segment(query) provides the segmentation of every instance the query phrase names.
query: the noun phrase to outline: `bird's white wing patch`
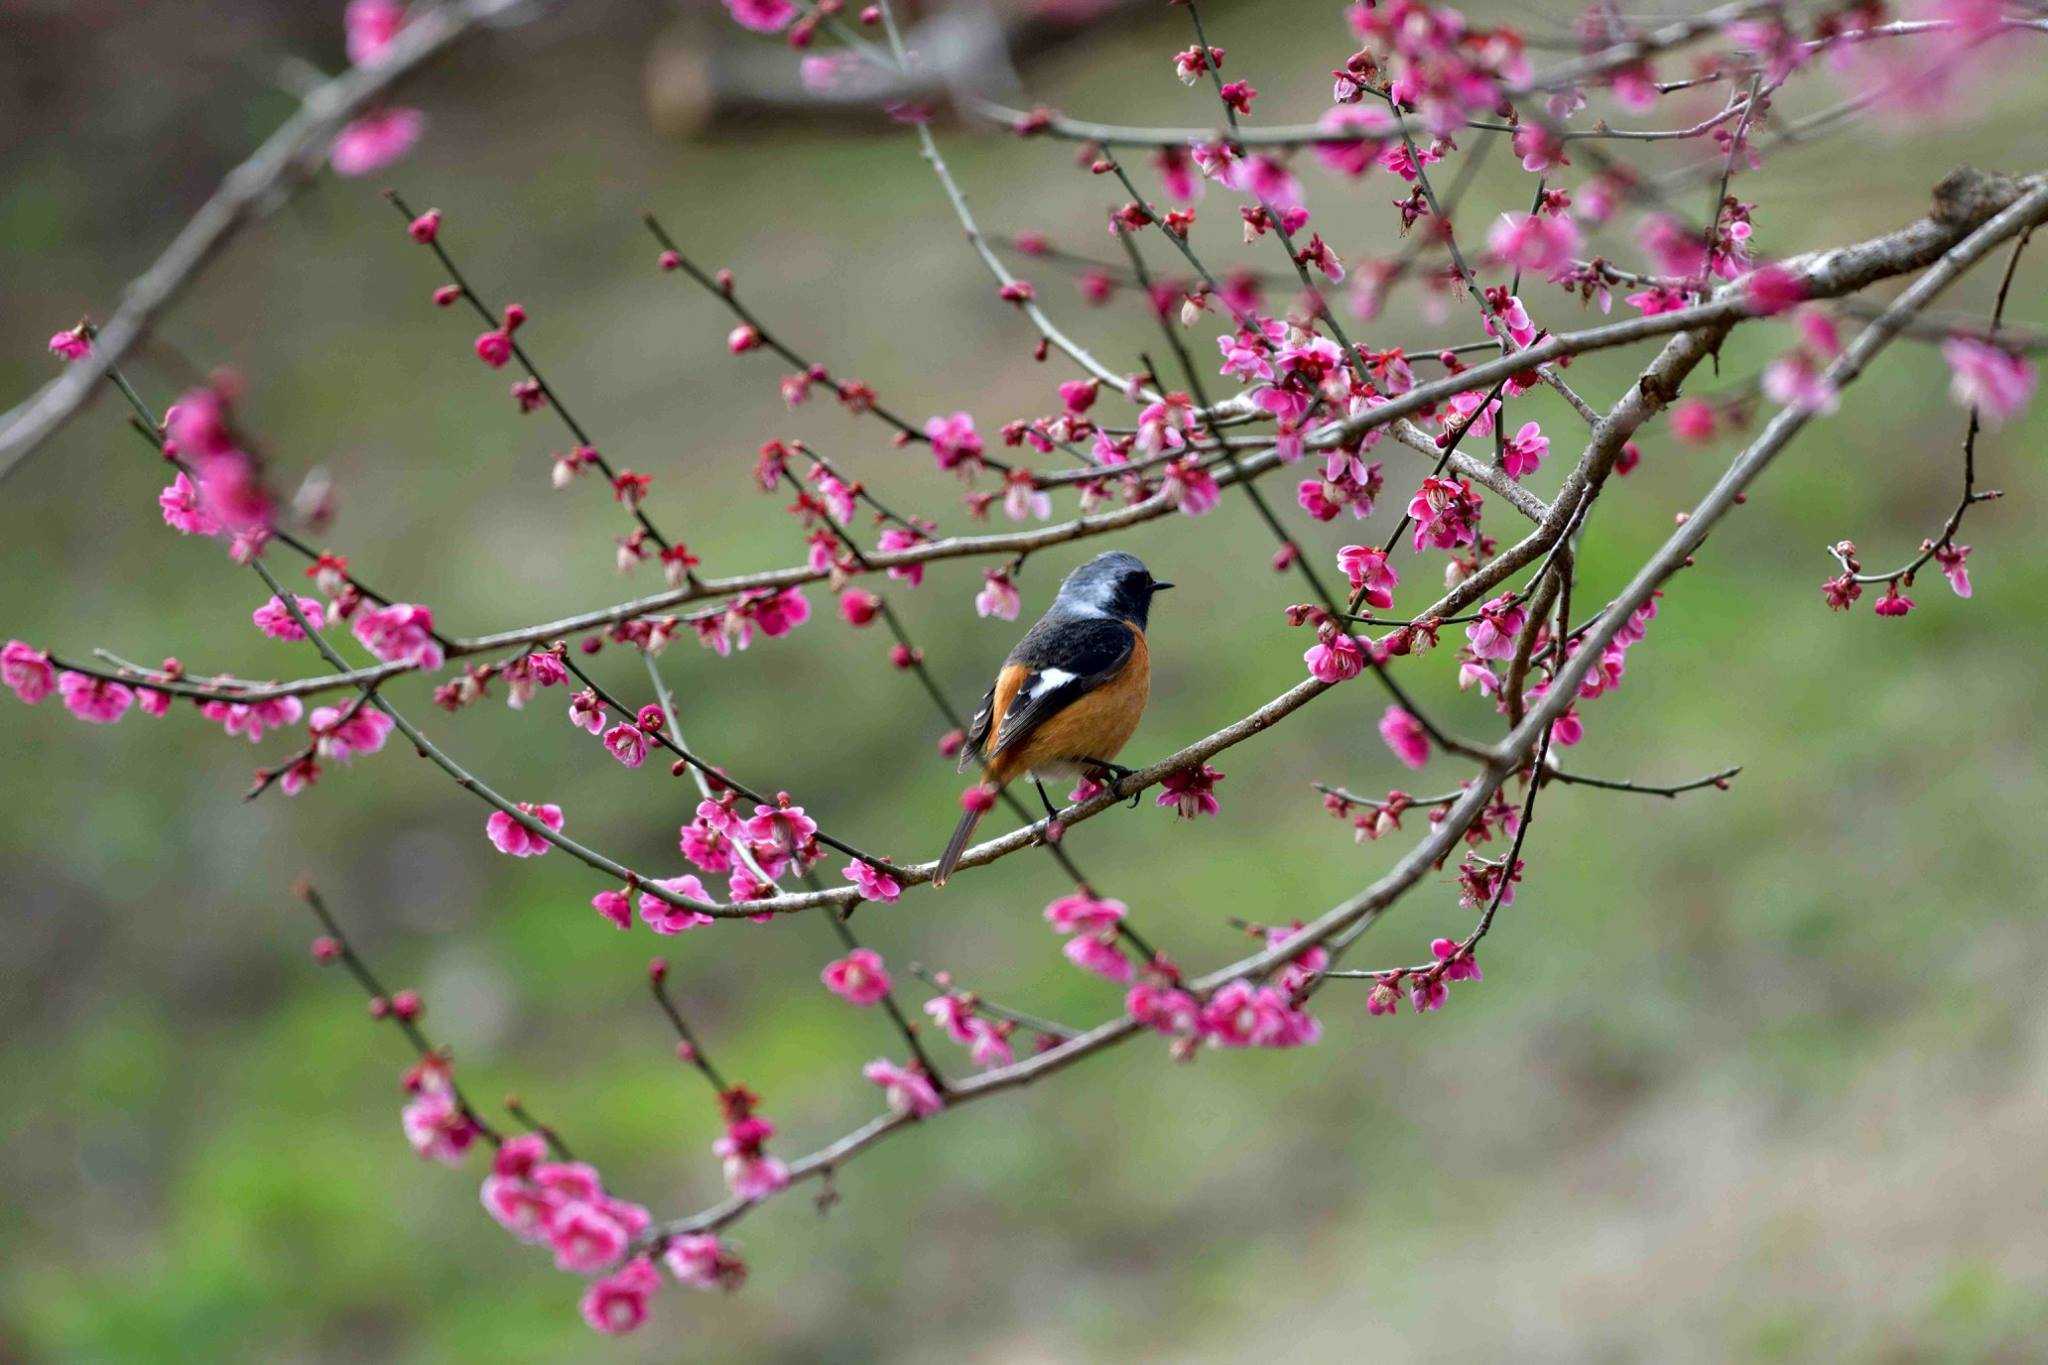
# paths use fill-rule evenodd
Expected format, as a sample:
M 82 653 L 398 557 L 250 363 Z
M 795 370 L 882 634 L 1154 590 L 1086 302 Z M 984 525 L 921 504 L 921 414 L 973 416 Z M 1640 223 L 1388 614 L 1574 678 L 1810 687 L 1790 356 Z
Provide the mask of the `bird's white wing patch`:
M 1025 697 L 1033 700 L 1060 686 L 1075 679 L 1077 675 L 1068 671 L 1056 668 L 1045 668 L 1034 672 Z

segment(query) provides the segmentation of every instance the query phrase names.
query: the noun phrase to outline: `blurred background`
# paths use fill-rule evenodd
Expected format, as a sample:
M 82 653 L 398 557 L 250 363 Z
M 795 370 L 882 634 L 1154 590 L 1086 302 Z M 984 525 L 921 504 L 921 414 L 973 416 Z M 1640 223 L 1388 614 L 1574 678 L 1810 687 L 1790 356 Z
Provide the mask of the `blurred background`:
M 644 996 L 644 961 L 659 946 L 715 1059 L 761 1092 L 793 1158 L 875 1112 L 860 1064 L 901 1044 L 816 983 L 836 944 L 807 916 L 656 941 L 601 925 L 581 865 L 495 855 L 478 806 L 395 745 L 297 797 L 241 802 L 250 770 L 292 741 L 251 749 L 185 709 L 103 730 L 1 699 L 0 949 L 0 1356 L 31 1359 L 1190 1359 L 1398 1357 L 2024 1359 L 2048 1346 L 2048 1008 L 2042 1002 L 2040 676 L 2042 412 L 1981 442 L 1981 479 L 2009 496 L 1970 517 L 1974 602 L 1923 576 L 1906 620 L 1825 611 L 1826 544 L 1853 536 L 1872 565 L 1903 561 L 1953 505 L 1961 424 L 1934 348 L 1904 341 L 1785 458 L 1672 589 L 1620 692 L 1587 706 L 1580 770 L 1671 781 L 1741 762 L 1736 787 L 1669 802 L 1559 788 L 1541 805 L 1522 893 L 1444 1014 L 1368 1021 L 1356 983 L 1320 995 L 1318 1047 L 1173 1064 L 1153 1041 L 887 1143 L 842 1172 L 829 1216 L 798 1193 L 737 1229 L 754 1277 L 730 1298 L 665 1291 L 638 1337 L 600 1341 L 576 1318 L 577 1285 L 481 1214 L 476 1179 L 413 1158 L 396 1121 L 407 1051 L 339 974 L 315 969 L 291 879 L 311 874 L 386 979 L 420 988 L 476 1097 L 518 1092 L 624 1193 L 669 1216 L 720 1198 L 715 1115 Z M 785 410 L 773 359 L 724 353 L 725 313 L 653 262 L 647 207 L 787 337 L 910 416 L 968 408 L 986 432 L 1055 404 L 1025 321 L 997 301 L 906 130 L 854 113 L 804 117 L 715 99 L 719 74 L 779 54 L 702 9 L 590 0 L 467 44 L 405 92 L 431 120 L 416 154 L 374 181 L 322 180 L 231 247 L 130 369 L 153 405 L 216 364 L 246 377 L 246 415 L 289 479 L 324 466 L 340 490 L 332 546 L 460 634 L 505 628 L 651 590 L 611 566 L 621 516 L 595 486 L 549 490 L 550 418 L 521 419 L 469 353 L 474 324 L 429 306 L 438 275 L 375 192 L 384 182 L 446 213 L 445 240 L 488 298 L 529 307 L 523 341 L 609 454 L 656 477 L 649 509 L 722 573 L 796 561 L 794 525 L 748 478 L 761 439 L 803 435 L 897 501 L 967 528 L 952 479 L 827 403 Z M 341 65 L 339 4 L 11 4 L 0 17 L 1 402 L 49 378 L 48 333 L 112 304 L 230 167 L 289 112 L 301 63 Z M 267 678 L 309 670 L 308 653 L 250 630 L 251 580 L 213 547 L 168 533 L 152 500 L 163 479 L 108 396 L 0 488 L 0 636 Z M 1182 823 L 1147 804 L 1076 829 L 1073 854 L 1185 963 L 1215 965 L 1248 946 L 1226 920 L 1310 917 L 1383 871 L 1399 845 L 1356 845 L 1307 784 L 1439 790 L 1458 774 L 1398 770 L 1373 731 L 1381 696 L 1360 683 L 1222 759 L 1221 816 Z M 662 658 L 693 742 L 752 783 L 792 788 L 832 831 L 907 859 L 937 851 L 958 790 L 926 698 L 814 588 L 809 626 L 724 660 L 683 639 Z M 1200 525 L 1154 521 L 1118 542 L 1182 585 L 1156 613 L 1154 706 L 1130 752 L 1143 762 L 1231 720 L 1302 676 L 1267 537 L 1236 496 Z M 1982 84 L 1961 123 L 1842 128 L 1736 181 L 1767 256 L 1863 237 L 1909 221 L 1953 164 L 2034 170 L 2048 95 L 2021 72 Z M 1117 991 L 1066 966 L 1039 910 L 1065 888 L 1049 858 L 1024 856 L 862 918 L 892 966 L 942 966 L 1007 1003 L 1084 1024 L 1117 1009 Z M 516 796 L 561 802 L 573 832 L 640 866 L 679 872 L 674 830 L 696 799 L 655 765 L 625 773 L 545 704 L 439 714 L 416 682 L 394 696 L 458 757 Z M 1087 117 L 1199 124 L 1212 105 L 1171 78 L 1185 17 L 1162 6 L 1112 14 L 1018 62 L 1032 97 Z M 1107 261 L 1107 190 L 1063 147 L 941 123 L 940 141 L 991 234 L 1029 229 Z M 1350 41 L 1338 7 L 1211 1 L 1204 18 L 1268 120 L 1314 117 Z M 1583 596 L 1612 591 L 1741 439 L 1683 448 L 1656 426 L 1586 537 Z M 956 561 L 892 596 L 959 704 L 971 704 L 1018 627 L 972 614 L 979 567 Z M 1309 203 L 1346 259 L 1393 253 L 1390 176 L 1341 183 L 1309 170 Z M 1357 966 L 1405 963 L 1471 922 L 1444 877 L 1425 884 L 1360 945 Z M 1068 277 L 1029 268 L 1053 314 L 1118 365 L 1157 340 L 1134 295 L 1090 313 Z M 1470 340 L 1465 320 L 1431 327 L 1409 298 L 1356 333 L 1373 346 Z M 1745 383 L 1790 333 L 1739 331 L 1702 392 Z M 1501 146 L 1459 220 L 1477 226 L 1529 192 Z M 1213 259 L 1269 267 L 1215 195 L 1196 234 Z M 1416 685 L 1469 734 L 1495 718 L 1449 685 L 1448 653 Z M 1521 404 L 1557 441 L 1546 483 L 1578 449 L 1568 412 L 1543 390 Z M 1028 620 L 1082 551 L 1034 557 L 1021 580 Z M 1603 408 L 1633 371 L 1610 357 L 1574 366 L 1574 384 Z M 1539 324 L 1580 325 L 1578 301 L 1540 283 L 1524 290 Z M 2039 259 L 2023 265 L 2011 317 L 2044 322 Z M 1516 4 L 1516 20 L 1548 40 L 1569 33 L 1568 8 Z M 609 649 L 600 676 L 644 701 L 638 660 Z M 1840 97 L 1825 74 L 1780 98 L 1790 116 Z M 1983 312 L 1996 277 L 1987 267 L 1943 303 Z M 1690 122 L 1720 97 L 1671 97 L 1648 122 Z M 1389 508 L 1423 470 L 1389 442 Z M 1321 555 L 1360 535 L 1291 518 Z M 1652 145 L 1652 170 L 1706 154 Z

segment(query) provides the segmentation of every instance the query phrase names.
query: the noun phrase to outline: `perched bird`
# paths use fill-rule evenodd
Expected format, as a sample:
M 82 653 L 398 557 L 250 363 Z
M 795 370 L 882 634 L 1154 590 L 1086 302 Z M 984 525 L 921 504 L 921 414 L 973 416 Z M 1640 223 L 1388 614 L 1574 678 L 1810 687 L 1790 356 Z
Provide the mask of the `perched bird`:
M 1154 579 L 1137 556 L 1108 551 L 1074 570 L 1063 582 L 1051 607 L 1010 652 L 969 726 L 959 765 L 982 764 L 987 785 L 999 790 L 1021 774 L 1030 773 L 1050 816 L 1056 811 L 1043 786 L 1043 778 L 1123 777 L 1131 771 L 1112 761 L 1137 727 L 1149 697 L 1149 653 L 1145 634 L 1153 595 L 1174 585 Z M 952 873 L 987 805 L 969 802 L 940 860 L 933 884 L 941 887 Z

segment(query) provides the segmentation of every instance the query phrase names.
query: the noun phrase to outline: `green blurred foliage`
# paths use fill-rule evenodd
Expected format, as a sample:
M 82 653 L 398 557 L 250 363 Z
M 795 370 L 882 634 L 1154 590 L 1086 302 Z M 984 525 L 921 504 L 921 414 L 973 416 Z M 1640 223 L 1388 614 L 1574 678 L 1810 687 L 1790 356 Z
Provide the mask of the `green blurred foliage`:
M 183 710 L 101 731 L 6 703 L 0 1078 L 0 1354 L 57 1359 L 1099 1359 L 1450 1353 L 1457 1357 L 2022 1359 L 2045 1342 L 2048 1019 L 2040 1005 L 2040 707 L 2039 416 L 1982 442 L 1984 478 L 2009 496 L 1972 516 L 1974 602 L 1925 577 L 1903 622 L 1821 608 L 1826 543 L 1853 535 L 1874 564 L 1904 558 L 1951 505 L 1961 422 L 1932 348 L 1903 342 L 1788 455 L 1671 589 L 1621 692 L 1588 707 L 1582 769 L 1667 779 L 1743 762 L 1736 789 L 1671 803 L 1561 790 L 1542 804 L 1522 895 L 1444 1015 L 1367 1023 L 1361 993 L 1327 992 L 1318 1048 L 1175 1065 L 1151 1042 L 878 1147 L 841 1174 L 828 1218 L 799 1193 L 742 1225 L 753 1281 L 727 1300 L 668 1291 L 639 1338 L 600 1344 L 574 1316 L 576 1286 L 481 1215 L 475 1179 L 413 1160 L 396 1127 L 404 1052 L 339 976 L 314 970 L 289 882 L 311 872 L 387 978 L 419 987 L 477 1096 L 516 1090 L 626 1192 L 669 1214 L 716 1199 L 715 1118 L 643 995 L 651 937 L 602 927 L 583 867 L 492 854 L 478 807 L 396 746 L 292 800 L 238 801 L 257 754 Z M 447 241 L 489 296 L 533 311 L 524 340 L 611 455 L 656 477 L 651 510 L 721 572 L 793 561 L 792 523 L 747 477 L 760 439 L 801 434 L 894 498 L 966 522 L 928 457 L 821 403 L 785 412 L 770 360 L 725 356 L 721 310 L 654 264 L 634 214 L 648 206 L 794 340 L 911 415 L 969 407 L 987 430 L 1051 403 L 1026 325 L 997 300 L 904 132 L 726 124 L 683 142 L 649 132 L 640 90 L 649 49 L 731 39 L 622 6 L 599 6 L 479 44 L 417 87 L 434 127 L 391 183 L 447 213 Z M 288 473 L 324 465 L 344 499 L 332 540 L 362 572 L 464 632 L 501 628 L 645 591 L 610 568 L 621 518 L 595 486 L 548 489 L 549 418 L 521 419 L 468 353 L 472 325 L 428 306 L 437 275 L 369 185 L 325 180 L 237 244 L 168 320 L 134 374 L 154 403 L 216 363 L 246 376 L 248 418 Z M 153 52 L 117 25 L 75 80 L 99 94 L 69 126 L 15 148 L 0 197 L 10 395 L 46 378 L 45 334 L 110 299 L 282 106 L 262 80 L 271 40 L 166 64 L 206 89 L 152 88 Z M 240 623 L 261 597 L 222 555 L 157 525 L 158 468 L 103 401 L 4 485 L 0 634 L 269 677 L 313 664 Z M 1377 874 L 1394 853 L 1321 816 L 1309 779 L 1413 787 L 1372 733 L 1380 697 L 1361 682 L 1223 759 L 1222 816 L 1189 825 L 1148 806 L 1076 829 L 1073 854 L 1187 964 L 1214 964 L 1247 946 L 1225 917 L 1306 918 Z M 905 858 L 937 848 L 959 783 L 932 748 L 942 726 L 878 634 L 846 631 L 817 590 L 810 626 L 723 661 L 683 640 L 662 659 L 692 741 L 753 782 L 790 787 L 832 830 Z M 786 1154 L 810 1149 L 874 1110 L 858 1064 L 898 1044 L 815 984 L 833 940 L 801 918 L 668 940 L 678 991 L 722 1066 L 764 1092 Z M 1235 496 L 1203 523 L 1153 522 L 1120 541 L 1180 585 L 1155 624 L 1156 702 L 1132 752 L 1162 753 L 1229 721 L 1301 676 L 1265 534 Z M 1737 182 L 1773 255 L 1872 234 L 1920 213 L 1928 186 L 1958 160 L 2022 170 L 2038 160 L 2042 92 L 2008 81 L 1961 127 L 1848 130 Z M 672 835 L 695 795 L 656 766 L 625 774 L 543 703 L 441 716 L 415 684 L 398 701 L 503 790 L 564 805 L 571 830 L 637 865 L 679 871 Z M 862 917 L 889 962 L 939 965 L 1023 1008 L 1084 1022 L 1117 1008 L 1115 992 L 1065 967 L 1037 912 L 1063 888 L 1049 859 L 1023 857 Z M 939 131 L 989 231 L 1034 227 L 1098 254 L 1107 192 L 1059 147 Z M 1126 21 L 1027 74 L 1037 95 L 1078 112 L 1171 122 L 1201 117 L 1165 65 L 1184 36 L 1172 13 Z M 1614 589 L 1734 448 L 1682 449 L 1657 429 L 1586 535 L 1583 597 Z M 1333 17 L 1217 3 L 1211 33 L 1262 91 L 1260 117 L 1315 110 L 1344 35 Z M 1017 628 L 971 615 L 977 569 L 956 563 L 893 595 L 953 696 L 968 703 Z M 1346 256 L 1389 252 L 1386 177 L 1311 183 L 1320 222 Z M 1427 884 L 1361 946 L 1361 963 L 1400 962 L 1469 921 L 1444 878 Z M 1156 341 L 1137 309 L 1087 314 L 1062 278 L 1032 270 L 1053 311 L 1120 364 Z M 1783 328 L 1744 330 L 1696 387 L 1740 383 L 1784 344 Z M 1500 147 L 1460 221 L 1477 225 L 1526 194 Z M 1446 656 L 1416 665 L 1431 704 L 1473 734 L 1493 716 L 1446 685 Z M 1034 557 L 1021 583 L 1033 613 L 1081 551 Z M 1445 335 L 1404 310 L 1360 331 L 1376 346 Z M 1212 197 L 1196 240 L 1236 261 L 1234 215 Z M 1620 358 L 1572 368 L 1597 404 L 1630 378 Z M 1520 404 L 1543 421 L 1569 463 L 1573 420 L 1547 392 Z M 598 660 L 608 686 L 643 697 L 639 663 L 615 649 Z M 2039 262 L 2022 271 L 2014 317 L 2041 322 Z M 1534 286 L 1538 321 L 1567 326 L 1578 307 Z M 1294 522 L 1320 555 L 1359 533 Z M 1420 476 L 1412 455 L 1387 446 L 1390 491 Z M 1983 309 L 1992 281 L 1973 278 L 1947 304 Z

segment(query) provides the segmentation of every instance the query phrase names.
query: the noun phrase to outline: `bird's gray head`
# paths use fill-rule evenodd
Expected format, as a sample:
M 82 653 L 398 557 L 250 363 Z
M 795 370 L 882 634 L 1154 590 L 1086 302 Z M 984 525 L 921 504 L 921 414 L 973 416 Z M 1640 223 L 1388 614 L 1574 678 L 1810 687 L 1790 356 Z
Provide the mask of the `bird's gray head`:
M 1073 570 L 1059 587 L 1055 608 L 1107 616 L 1134 622 L 1141 630 L 1146 628 L 1153 594 L 1174 585 L 1156 580 L 1136 556 L 1114 550 L 1098 556 Z

